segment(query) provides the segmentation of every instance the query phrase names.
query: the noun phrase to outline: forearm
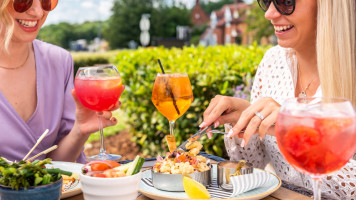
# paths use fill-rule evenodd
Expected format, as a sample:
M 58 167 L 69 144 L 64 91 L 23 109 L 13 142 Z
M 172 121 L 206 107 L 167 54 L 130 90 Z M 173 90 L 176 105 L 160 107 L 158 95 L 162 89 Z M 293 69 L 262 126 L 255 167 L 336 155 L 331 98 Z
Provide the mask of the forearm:
M 75 123 L 70 133 L 60 140 L 58 144 L 58 148 L 54 151 L 49 154 L 48 157 L 52 158 L 54 160 L 74 162 L 77 160 L 81 153 L 83 149 L 83 147 L 88 138 L 90 134 L 82 134 L 77 124 Z

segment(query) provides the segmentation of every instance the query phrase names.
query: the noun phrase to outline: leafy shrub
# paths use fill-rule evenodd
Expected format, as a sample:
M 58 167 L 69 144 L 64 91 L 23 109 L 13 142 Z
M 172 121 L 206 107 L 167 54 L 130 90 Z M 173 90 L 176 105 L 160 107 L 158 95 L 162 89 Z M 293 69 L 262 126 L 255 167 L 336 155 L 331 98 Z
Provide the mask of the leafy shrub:
M 94 53 L 82 52 L 73 52 L 71 53 L 74 61 L 74 76 L 79 67 L 90 66 L 92 66 L 100 64 L 109 64 L 114 59 L 118 52 L 119 51 L 111 51 L 103 53 L 98 53 L 92 52 Z
M 213 97 L 219 94 L 232 96 L 234 93 L 234 88 L 244 83 L 243 77 L 248 74 L 254 75 L 255 71 L 267 48 L 258 46 L 256 44 L 249 46 L 238 46 L 234 45 L 228 46 L 202 47 L 190 47 L 166 49 L 162 47 L 120 51 L 117 55 L 114 62 L 119 70 L 126 88 L 121 98 L 122 108 L 128 117 L 128 124 L 130 125 L 133 136 L 133 140 L 141 146 L 144 154 L 154 156 L 158 154 L 162 154 L 167 150 L 166 143 L 164 139 L 165 135 L 169 134 L 169 125 L 168 121 L 155 107 L 151 101 L 151 94 L 156 75 L 161 70 L 156 59 L 160 59 L 166 71 L 179 72 L 186 72 L 190 79 L 192 85 L 194 100 L 191 106 L 185 114 L 176 121 L 175 131 L 176 141 L 178 145 L 198 130 L 198 126 L 202 121 L 202 116 L 210 101 Z M 216 134 L 209 140 L 204 137 L 202 142 L 204 146 L 204 151 L 220 156 L 226 156 L 223 140 L 223 136 Z

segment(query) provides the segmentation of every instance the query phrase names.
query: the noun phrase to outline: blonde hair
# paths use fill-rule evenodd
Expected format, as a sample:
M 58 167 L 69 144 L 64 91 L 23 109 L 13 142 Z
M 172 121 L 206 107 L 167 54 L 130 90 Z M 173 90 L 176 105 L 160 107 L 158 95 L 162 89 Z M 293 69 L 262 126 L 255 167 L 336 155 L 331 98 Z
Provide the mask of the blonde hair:
M 355 0 L 318 0 L 318 13 L 317 36 L 317 58 L 319 75 L 323 94 L 323 96 L 334 97 L 341 97 L 349 99 L 356 109 L 356 4 Z
M 0 1 L 0 19 L 3 25 L 4 26 L 0 26 L 0 31 L 6 30 L 5 31 L 4 39 L 2 40 L 1 41 L 0 46 L 1 44 L 0 48 L 4 48 L 7 53 L 8 51 L 8 47 L 13 34 L 14 28 L 14 22 L 7 10 L 7 6 L 10 2 L 10 0 L 4 0 Z

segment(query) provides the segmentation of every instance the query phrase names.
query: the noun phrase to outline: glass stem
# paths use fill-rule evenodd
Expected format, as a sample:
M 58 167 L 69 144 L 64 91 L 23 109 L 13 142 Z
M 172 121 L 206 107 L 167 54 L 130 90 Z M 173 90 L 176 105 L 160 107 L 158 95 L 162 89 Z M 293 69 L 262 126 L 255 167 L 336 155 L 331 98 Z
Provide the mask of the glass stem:
M 169 125 L 170 123 L 170 135 L 174 135 L 174 129 L 175 121 L 170 121 Z
M 313 178 L 313 192 L 314 200 L 321 200 L 321 180 L 323 179 L 319 178 Z
M 106 154 L 105 146 L 104 141 L 103 126 L 103 122 L 102 115 L 98 115 L 99 123 L 100 140 L 100 150 L 99 155 Z

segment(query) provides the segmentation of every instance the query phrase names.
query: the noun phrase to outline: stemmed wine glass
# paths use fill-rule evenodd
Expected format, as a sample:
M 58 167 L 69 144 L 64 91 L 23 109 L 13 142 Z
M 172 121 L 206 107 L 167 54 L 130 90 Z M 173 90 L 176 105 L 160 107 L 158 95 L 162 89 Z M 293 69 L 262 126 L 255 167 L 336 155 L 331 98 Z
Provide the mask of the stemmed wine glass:
M 155 106 L 159 111 L 162 114 L 169 120 L 170 128 L 170 135 L 165 136 L 168 143 L 170 152 L 176 149 L 175 138 L 173 134 L 174 130 L 175 121 L 186 112 L 189 108 L 193 100 L 193 95 L 190 81 L 188 75 L 185 73 L 174 73 L 164 74 L 158 73 L 155 81 L 152 93 L 152 101 Z
M 79 68 L 76 74 L 75 81 L 75 86 L 76 94 L 78 98 L 82 105 L 91 110 L 99 112 L 112 109 L 115 105 L 120 97 L 123 90 L 121 77 L 116 67 L 112 65 L 106 65 L 108 66 L 103 66 L 83 67 Z M 104 143 L 103 126 L 103 122 L 102 115 L 98 114 L 99 123 L 100 141 L 100 150 L 99 154 L 88 158 L 88 160 L 117 160 L 121 158 L 121 155 L 107 154 L 106 152 Z
M 311 176 L 313 180 L 314 196 L 315 200 L 321 200 L 321 181 L 323 177 L 342 168 L 354 154 L 356 149 L 356 123 L 355 125 L 356 115 L 354 109 L 348 100 L 339 98 L 293 98 L 286 101 L 282 106 L 279 113 L 276 125 L 276 136 L 278 145 L 285 159 L 298 171 Z

